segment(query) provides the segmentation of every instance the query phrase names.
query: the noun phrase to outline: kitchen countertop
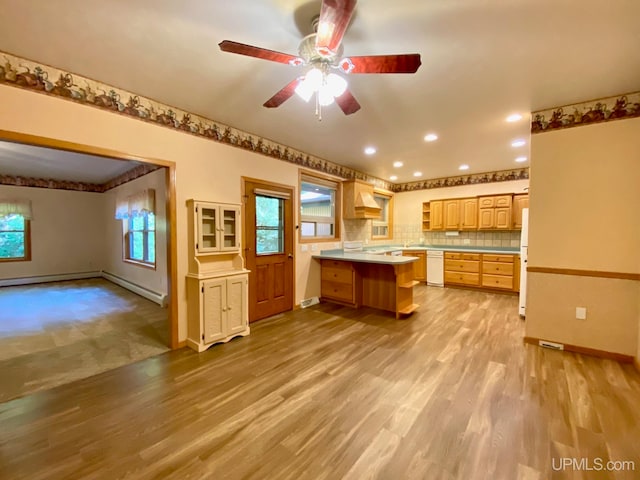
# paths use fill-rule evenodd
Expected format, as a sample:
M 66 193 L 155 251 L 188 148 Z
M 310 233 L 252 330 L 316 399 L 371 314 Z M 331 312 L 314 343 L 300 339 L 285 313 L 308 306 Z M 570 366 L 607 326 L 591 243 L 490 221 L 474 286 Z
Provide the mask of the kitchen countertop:
M 342 260 L 363 263 L 386 264 L 390 265 L 405 264 L 413 262 L 418 260 L 418 257 L 406 256 L 396 256 L 386 255 L 378 253 L 374 254 L 364 251 L 360 253 L 346 253 L 341 249 L 321 251 L 319 255 L 313 255 L 312 258 L 319 259 Z M 399 250 L 397 247 L 389 250 L 390 251 L 394 250 L 395 251 Z M 382 249 L 376 249 L 377 252 Z

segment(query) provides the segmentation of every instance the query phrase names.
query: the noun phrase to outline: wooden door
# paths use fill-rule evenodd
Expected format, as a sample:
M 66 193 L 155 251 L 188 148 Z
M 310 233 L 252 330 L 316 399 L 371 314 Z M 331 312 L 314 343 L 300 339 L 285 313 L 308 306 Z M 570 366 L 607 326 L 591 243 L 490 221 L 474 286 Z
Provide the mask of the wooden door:
M 430 230 L 443 230 L 444 228 L 443 203 L 444 202 L 440 200 L 435 201 L 430 201 L 431 221 Z
M 460 200 L 460 208 L 461 212 L 460 217 L 461 229 L 478 229 L 478 202 L 477 198 L 466 198 Z
M 293 309 L 293 269 L 294 261 L 293 238 L 294 234 L 293 211 L 294 188 L 258 180 L 243 178 L 244 218 L 244 250 L 247 267 L 250 271 L 249 278 L 249 321 L 251 322 Z
M 227 316 L 227 335 L 231 335 L 242 332 L 246 329 L 245 311 L 247 303 L 247 275 L 231 276 L 227 280 L 227 288 L 226 292 L 227 298 L 226 312 Z
M 513 198 L 513 229 L 522 229 L 522 211 L 524 208 L 528 208 L 529 198 L 527 194 L 522 195 L 515 195 Z
M 226 305 L 226 279 L 216 279 L 202 282 L 202 288 L 201 295 L 203 295 L 202 302 L 203 339 L 204 343 L 211 343 L 226 337 L 226 329 L 224 319 L 223 309 Z
M 460 204 L 459 200 L 445 200 L 444 203 L 444 221 L 446 230 L 455 230 L 459 229 L 460 212 L 459 209 Z

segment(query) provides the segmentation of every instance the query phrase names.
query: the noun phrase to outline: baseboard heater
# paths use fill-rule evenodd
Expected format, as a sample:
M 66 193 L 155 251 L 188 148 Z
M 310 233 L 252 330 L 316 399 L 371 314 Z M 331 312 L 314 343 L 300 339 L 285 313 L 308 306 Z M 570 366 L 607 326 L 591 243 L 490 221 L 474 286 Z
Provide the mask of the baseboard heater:
M 18 278 L 4 279 L 0 280 L 0 287 L 25 285 L 32 284 L 54 282 L 60 281 L 77 280 L 91 278 L 97 278 L 102 277 L 102 272 L 98 271 L 91 272 L 84 272 L 52 275 L 34 276 Z
M 167 301 L 167 293 L 159 293 L 146 288 L 131 282 L 123 278 L 108 272 L 102 271 L 101 276 L 107 280 L 112 282 L 155 303 L 165 308 Z

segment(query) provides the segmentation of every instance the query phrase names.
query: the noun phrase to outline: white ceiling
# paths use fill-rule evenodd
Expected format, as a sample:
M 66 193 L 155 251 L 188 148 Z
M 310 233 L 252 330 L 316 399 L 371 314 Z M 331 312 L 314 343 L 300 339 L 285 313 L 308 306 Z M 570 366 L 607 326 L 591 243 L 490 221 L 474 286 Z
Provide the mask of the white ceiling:
M 7 142 L 0 142 L 0 174 L 30 178 L 46 179 L 81 182 L 102 185 L 139 165 L 136 161 L 124 161 L 101 157 L 34 146 Z
M 314 107 L 295 97 L 276 109 L 265 109 L 261 104 L 300 73 L 299 68 L 219 51 L 218 42 L 227 39 L 297 55 L 298 42 L 310 31 L 306 23 L 320 8 L 320 1 L 290 0 L 109 0 L 0 0 L 0 50 L 70 71 L 209 118 L 384 179 L 395 173 L 400 183 L 416 180 L 411 173 L 420 169 L 423 179 L 461 174 L 457 166 L 468 163 L 470 173 L 517 168 L 516 156 L 528 154 L 528 145 L 515 150 L 510 144 L 516 138 L 529 138 L 529 118 L 511 125 L 503 121 L 508 114 L 535 110 L 640 90 L 640 0 L 361 0 L 343 42 L 345 55 L 421 53 L 422 65 L 415 75 L 349 75 L 350 89 L 363 108 L 352 116 L 344 116 L 336 105 L 326 108 L 321 123 L 314 117 Z M 427 132 L 437 132 L 440 140 L 428 144 L 422 139 Z M 362 154 L 366 145 L 374 145 L 379 152 L 371 158 Z M 391 166 L 396 159 L 404 162 L 402 169 Z

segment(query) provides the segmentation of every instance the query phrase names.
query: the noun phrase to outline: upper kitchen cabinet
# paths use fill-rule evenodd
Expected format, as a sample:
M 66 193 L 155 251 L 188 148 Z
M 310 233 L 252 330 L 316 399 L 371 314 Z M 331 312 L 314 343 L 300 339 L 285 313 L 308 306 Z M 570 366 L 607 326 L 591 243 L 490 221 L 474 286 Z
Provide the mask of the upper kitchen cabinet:
M 512 194 L 507 195 L 490 196 L 478 197 L 479 212 L 478 217 L 478 229 L 496 229 L 507 230 L 512 228 Z
M 343 182 L 343 217 L 346 219 L 379 219 L 381 214 L 381 210 L 380 206 L 376 201 L 374 197 L 374 186 L 363 181 L 357 180 L 351 180 Z
M 475 230 L 478 226 L 478 199 L 474 197 L 472 198 L 449 199 L 443 201 L 443 230 Z
M 512 215 L 513 227 L 515 229 L 522 229 L 522 210 L 529 207 L 529 198 L 528 194 L 519 194 L 513 196 L 513 217 Z
M 443 200 L 435 200 L 428 202 L 424 202 L 422 209 L 422 231 L 440 230 L 444 230 Z

